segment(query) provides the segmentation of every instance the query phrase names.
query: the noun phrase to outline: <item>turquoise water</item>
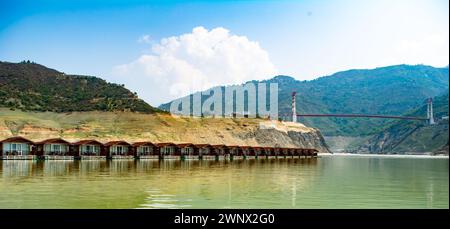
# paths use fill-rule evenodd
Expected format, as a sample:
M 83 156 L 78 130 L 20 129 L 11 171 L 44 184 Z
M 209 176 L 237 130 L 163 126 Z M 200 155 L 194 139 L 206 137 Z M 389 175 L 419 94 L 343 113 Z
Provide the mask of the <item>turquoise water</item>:
M 277 159 L 226 161 L 158 161 L 151 160 L 131 161 L 47 161 L 43 162 L 29 161 L 0 161 L 0 208 L 449 208 L 449 159 L 421 158 L 353 157 L 347 156 L 326 156 L 314 159 Z

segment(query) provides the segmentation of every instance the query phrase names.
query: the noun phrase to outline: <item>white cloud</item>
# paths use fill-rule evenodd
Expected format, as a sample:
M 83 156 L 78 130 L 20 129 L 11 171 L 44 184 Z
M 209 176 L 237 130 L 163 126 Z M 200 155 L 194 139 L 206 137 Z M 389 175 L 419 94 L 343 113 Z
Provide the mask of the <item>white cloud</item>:
M 151 43 L 151 39 L 150 35 L 146 35 L 148 34 L 145 35 L 141 35 L 143 36 L 139 37 L 137 41 L 140 43 L 144 43 L 148 44 Z
M 138 59 L 127 64 L 116 66 L 113 71 L 113 75 L 120 77 L 127 87 L 138 92 L 140 96 L 152 105 L 157 105 L 199 90 L 204 90 L 213 86 L 222 85 L 239 84 L 251 80 L 266 79 L 276 74 L 276 69 L 270 60 L 267 52 L 259 46 L 257 42 L 251 41 L 246 37 L 232 34 L 227 29 L 220 27 L 209 30 L 202 27 L 196 27 L 189 33 L 178 36 L 164 38 L 157 44 L 152 45 L 150 54 L 141 55 Z

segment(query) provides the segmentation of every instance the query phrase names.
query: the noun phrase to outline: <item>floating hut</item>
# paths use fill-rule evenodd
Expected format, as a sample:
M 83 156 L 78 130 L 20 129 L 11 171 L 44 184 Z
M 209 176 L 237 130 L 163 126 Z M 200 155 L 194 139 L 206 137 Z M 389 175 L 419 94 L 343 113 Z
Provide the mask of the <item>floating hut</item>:
M 22 137 L 12 137 L 0 141 L 0 159 L 42 159 L 51 160 L 96 159 L 117 159 L 121 158 L 132 159 L 212 159 L 216 160 L 223 159 L 267 158 L 308 157 L 317 157 L 317 150 L 309 148 L 294 148 L 250 146 L 227 145 L 221 144 L 216 145 L 204 144 L 182 143 L 177 144 L 170 142 L 164 143 L 140 142 L 136 142 L 132 144 L 125 141 L 111 141 L 104 144 L 96 140 L 83 140 L 73 143 L 60 138 L 54 138 L 41 141 L 36 143 Z
M 74 156 L 71 154 L 70 149 L 71 144 L 67 141 L 63 139 L 59 138 L 51 138 L 53 139 L 49 139 L 39 142 L 35 143 L 36 149 L 36 155 L 40 158 L 47 160 L 73 160 Z
M 15 159 L 36 159 L 36 155 L 33 155 L 32 151 L 32 147 L 35 146 L 33 142 L 25 138 L 21 137 L 11 137 L 0 141 L 0 145 L 2 159 L 8 160 Z
M 159 153 L 160 159 L 180 159 L 181 154 L 176 144 L 174 143 L 169 142 L 165 143 L 157 143 L 156 145 L 159 150 Z
M 110 159 L 133 159 L 134 157 L 133 153 L 132 152 L 132 145 L 129 143 L 125 141 L 111 141 L 104 144 L 104 148 L 107 154 L 107 158 Z
M 209 144 L 194 144 L 195 148 L 197 148 L 200 160 L 201 159 L 216 159 L 215 155 L 212 154 L 213 150 L 213 147 Z
M 225 145 L 221 144 L 223 145 L 211 145 L 213 152 L 211 152 L 215 155 L 216 159 L 227 159 L 229 154 L 229 148 Z
M 151 142 L 137 142 L 133 144 L 132 145 L 132 149 L 136 158 L 139 159 L 159 159 L 159 153 L 157 149 L 157 146 Z
M 180 152 L 180 155 L 182 159 L 199 159 L 199 153 L 198 148 L 196 148 L 194 144 L 190 143 L 184 143 L 180 144 L 177 144 L 177 147 Z
M 84 140 L 73 143 L 73 147 L 72 152 L 73 150 L 74 156 L 78 159 L 105 159 L 107 155 L 106 151 L 104 150 L 103 145 L 101 142 L 94 140 Z

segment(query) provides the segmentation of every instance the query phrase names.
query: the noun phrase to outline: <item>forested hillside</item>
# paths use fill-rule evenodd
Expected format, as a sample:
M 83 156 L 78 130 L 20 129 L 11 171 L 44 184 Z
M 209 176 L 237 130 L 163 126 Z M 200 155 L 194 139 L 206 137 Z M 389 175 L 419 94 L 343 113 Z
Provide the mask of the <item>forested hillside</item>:
M 424 121 L 419 121 L 403 120 L 394 122 L 385 129 L 372 137 L 362 144 L 357 150 L 358 152 L 379 153 L 391 153 L 426 152 L 433 153 L 439 151 L 447 145 L 447 153 L 448 155 L 449 129 L 449 120 L 442 117 L 448 117 L 449 99 L 447 94 L 434 98 L 434 114 L 436 122 L 436 125 L 430 125 Z M 413 116 L 418 116 L 426 112 L 426 104 L 416 109 L 408 115 Z
M 322 77 L 309 81 L 300 81 L 288 76 L 278 76 L 262 82 L 269 82 L 278 83 L 279 93 L 279 115 L 286 120 L 291 120 L 291 92 L 297 91 L 297 113 L 308 113 L 331 114 L 341 113 L 354 114 L 358 113 L 369 114 L 402 115 L 423 104 L 426 98 L 440 95 L 448 91 L 449 79 L 448 67 L 438 68 L 422 65 L 398 65 L 372 69 L 349 70 Z M 298 121 L 320 129 L 325 136 L 363 136 L 377 133 L 382 130 L 385 126 L 394 121 L 383 119 L 355 118 L 351 119 L 345 118 L 310 118 L 299 118 Z M 160 105 L 160 108 L 168 110 L 171 103 Z M 418 116 L 426 116 L 426 113 L 422 113 Z
M 60 112 L 83 111 L 110 111 L 125 110 L 148 113 L 154 112 L 159 110 L 152 107 L 122 85 L 109 83 L 102 79 L 92 76 L 69 75 L 32 62 L 26 61 L 27 62 L 16 63 L 0 62 L 0 107 L 8 107 L 12 109 L 18 109 L 26 111 L 49 111 Z

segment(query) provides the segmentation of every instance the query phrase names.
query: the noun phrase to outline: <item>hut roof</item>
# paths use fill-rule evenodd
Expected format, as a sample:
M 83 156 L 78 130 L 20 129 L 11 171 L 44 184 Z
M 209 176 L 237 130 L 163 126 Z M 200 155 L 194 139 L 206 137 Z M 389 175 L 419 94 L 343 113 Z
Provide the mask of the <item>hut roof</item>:
M 48 139 L 35 143 L 38 144 L 49 144 L 54 143 L 65 144 L 69 144 L 71 143 L 61 138 L 51 138 L 53 139 Z
M 142 146 L 155 146 L 155 144 L 151 142 L 147 142 L 149 141 L 145 142 L 136 142 L 131 145 L 137 147 Z
M 163 143 L 156 143 L 155 145 L 159 147 L 170 146 L 178 146 L 174 143 L 170 142 L 167 142 Z
M 202 148 L 211 147 L 211 145 L 209 144 L 194 144 L 195 147 Z
M 180 143 L 182 144 L 177 144 L 177 146 L 182 148 L 187 147 L 194 147 L 195 145 L 191 143 Z
M 125 141 L 111 141 L 104 144 L 106 146 L 120 145 L 124 145 L 131 146 L 131 144 Z
M 228 148 L 226 145 L 222 144 L 217 144 L 215 145 L 211 145 L 211 147 L 216 148 Z
M 88 145 L 86 144 L 93 145 L 104 145 L 100 142 L 95 140 L 83 140 L 73 143 L 73 145 Z
M 33 143 L 32 141 L 20 136 L 15 136 L 17 137 L 12 137 L 5 139 L 1 141 L 0 142 L 2 143 L 9 142 L 13 142 L 28 143 Z

